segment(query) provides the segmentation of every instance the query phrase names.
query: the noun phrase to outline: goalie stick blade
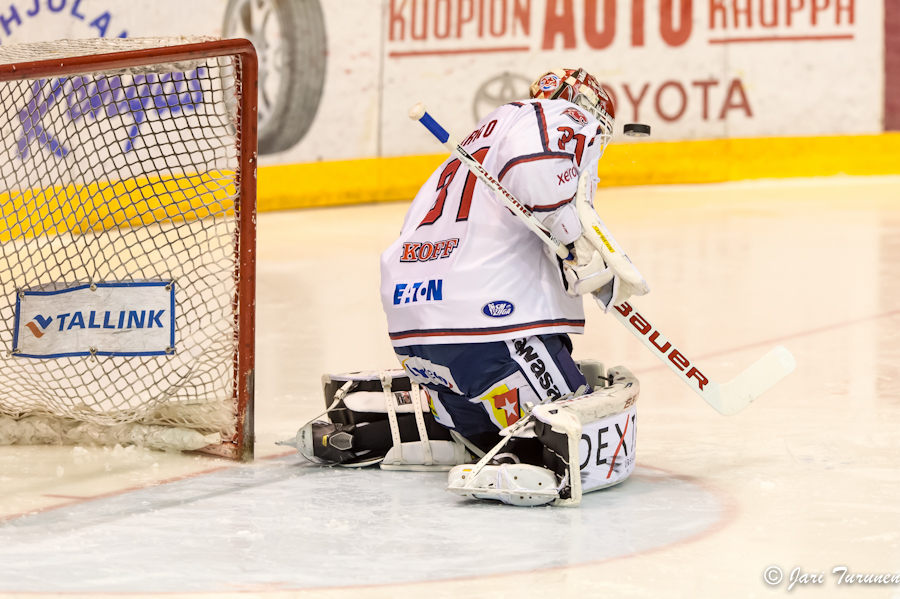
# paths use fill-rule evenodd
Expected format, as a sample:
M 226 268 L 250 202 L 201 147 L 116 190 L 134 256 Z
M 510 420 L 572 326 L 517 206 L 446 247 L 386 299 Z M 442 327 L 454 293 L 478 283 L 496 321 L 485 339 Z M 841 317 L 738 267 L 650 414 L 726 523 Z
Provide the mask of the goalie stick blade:
M 730 382 L 712 387 L 707 392 L 705 398 L 710 405 L 720 413 L 727 416 L 733 415 L 739 412 L 794 371 L 796 365 L 796 361 L 792 354 L 783 346 L 777 346 L 739 375 Z

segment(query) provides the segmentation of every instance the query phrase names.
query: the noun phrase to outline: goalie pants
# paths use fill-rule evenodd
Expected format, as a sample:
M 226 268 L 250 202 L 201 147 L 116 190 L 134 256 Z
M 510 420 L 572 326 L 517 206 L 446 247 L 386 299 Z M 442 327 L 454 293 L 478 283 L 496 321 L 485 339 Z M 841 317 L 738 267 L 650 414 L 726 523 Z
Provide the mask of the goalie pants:
M 567 335 L 543 335 L 505 341 L 467 344 L 417 345 L 394 348 L 411 378 L 429 389 L 429 402 L 432 413 L 439 423 L 469 439 L 489 432 L 494 435 L 500 430 L 515 423 L 523 414 L 522 410 L 526 402 L 536 405 L 565 395 L 588 383 L 571 357 L 572 345 Z

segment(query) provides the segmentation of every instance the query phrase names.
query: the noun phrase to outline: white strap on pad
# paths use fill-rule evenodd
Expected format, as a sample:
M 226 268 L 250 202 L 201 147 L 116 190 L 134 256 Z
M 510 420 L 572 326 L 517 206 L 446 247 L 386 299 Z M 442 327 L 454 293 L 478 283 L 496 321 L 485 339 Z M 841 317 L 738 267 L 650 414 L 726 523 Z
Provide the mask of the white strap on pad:
M 445 471 L 468 460 L 468 452 L 463 444 L 453 441 L 431 441 L 428 437 L 421 392 L 426 392 L 416 381 L 411 381 L 410 399 L 417 426 L 419 441 L 403 443 L 401 439 L 397 417 L 398 411 L 407 412 L 410 410 L 398 410 L 395 396 L 392 390 L 392 380 L 390 374 L 384 371 L 379 371 L 379 377 L 381 381 L 385 400 L 385 406 L 390 425 L 393 445 L 382 461 L 380 467 L 387 470 L 418 470 L 423 471 L 436 470 Z
M 383 391 L 385 396 L 386 408 L 389 420 L 393 444 L 393 463 L 398 465 L 403 463 L 402 449 L 402 445 L 398 422 L 396 413 L 395 400 L 392 390 L 392 378 L 383 370 L 379 372 L 379 378 L 382 384 Z
M 415 416 L 420 440 L 423 444 L 424 456 L 424 465 L 429 466 L 433 464 L 433 458 L 431 446 L 427 433 L 421 401 L 420 388 L 417 382 L 411 380 L 411 400 L 414 407 Z

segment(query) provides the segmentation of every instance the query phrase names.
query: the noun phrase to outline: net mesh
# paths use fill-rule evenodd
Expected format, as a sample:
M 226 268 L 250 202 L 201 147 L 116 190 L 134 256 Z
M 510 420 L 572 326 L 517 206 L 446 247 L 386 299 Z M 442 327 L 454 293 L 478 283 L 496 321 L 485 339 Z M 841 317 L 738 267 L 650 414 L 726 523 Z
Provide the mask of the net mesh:
M 63 77 L 0 82 L 0 339 L 5 350 L 0 359 L 0 414 L 16 419 L 36 415 L 106 426 L 134 423 L 173 426 L 231 439 L 236 433 L 235 367 L 238 264 L 235 257 L 238 232 L 235 206 L 238 192 L 240 57 L 226 56 L 184 62 L 151 64 L 112 71 L 91 71 Z M 89 283 L 175 281 L 175 351 L 163 356 L 93 356 L 40 359 L 18 357 L 14 342 L 15 303 L 21 291 L 71 288 Z M 97 54 L 197 42 L 200 38 L 177 38 L 168 40 L 82 40 L 0 48 L 0 64 Z

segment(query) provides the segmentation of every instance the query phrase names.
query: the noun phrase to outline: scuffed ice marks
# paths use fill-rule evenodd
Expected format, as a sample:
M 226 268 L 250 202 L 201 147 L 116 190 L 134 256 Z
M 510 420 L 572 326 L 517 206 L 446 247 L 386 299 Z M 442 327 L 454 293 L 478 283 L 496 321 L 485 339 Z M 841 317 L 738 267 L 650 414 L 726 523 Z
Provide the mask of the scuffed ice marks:
M 445 492 L 446 476 L 441 473 L 388 473 L 376 469 L 354 470 L 307 468 L 293 456 L 268 462 L 230 468 L 189 479 L 29 516 L 0 525 L 0 591 L 156 592 L 237 590 L 262 585 L 296 588 L 367 585 L 478 576 L 569 565 L 630 554 L 692 537 L 719 521 L 723 510 L 716 497 L 694 484 L 640 467 L 628 481 L 611 489 L 587 495 L 580 509 L 522 508 L 459 499 Z M 496 544 L 502 537 L 504 550 L 491 553 L 491 559 L 472 559 Z

